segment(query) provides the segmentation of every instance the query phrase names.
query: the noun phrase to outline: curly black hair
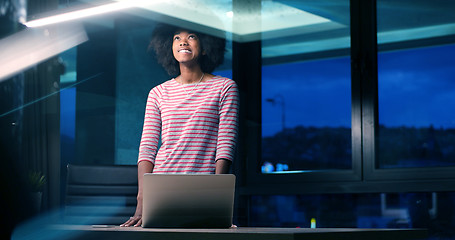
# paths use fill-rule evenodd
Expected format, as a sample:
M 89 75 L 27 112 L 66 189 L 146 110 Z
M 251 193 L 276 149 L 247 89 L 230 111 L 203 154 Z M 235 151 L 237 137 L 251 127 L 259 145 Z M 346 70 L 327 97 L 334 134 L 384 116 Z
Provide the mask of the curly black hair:
M 183 28 L 161 23 L 156 26 L 153 32 L 149 46 L 149 50 L 153 50 L 159 64 L 161 64 L 170 76 L 176 76 L 180 74 L 179 62 L 174 58 L 172 50 L 173 37 L 176 32 Z M 226 43 L 225 39 L 190 30 L 188 30 L 197 35 L 200 41 L 201 49 L 205 54 L 200 56 L 199 61 L 201 69 L 204 72 L 210 73 L 217 67 L 223 63 Z

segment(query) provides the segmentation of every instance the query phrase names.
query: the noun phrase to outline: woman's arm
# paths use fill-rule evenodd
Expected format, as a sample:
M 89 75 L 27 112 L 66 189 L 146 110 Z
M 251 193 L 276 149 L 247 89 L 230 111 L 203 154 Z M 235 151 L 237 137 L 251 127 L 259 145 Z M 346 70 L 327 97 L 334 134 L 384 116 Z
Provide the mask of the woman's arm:
M 215 174 L 225 174 L 229 173 L 229 170 L 231 165 L 231 161 L 224 159 L 218 159 L 216 162 L 216 167 Z
M 228 173 L 231 164 L 234 159 L 236 146 L 238 125 L 239 99 L 237 86 L 234 81 L 229 79 L 225 83 L 221 92 L 221 102 L 219 112 L 219 126 L 217 143 L 216 162 L 216 166 L 215 173 Z
M 154 166 L 154 161 L 156 154 L 158 146 L 159 136 L 161 128 L 161 118 L 159 112 L 160 112 L 157 103 L 157 97 L 153 88 L 150 92 L 148 96 L 145 115 L 144 119 L 144 123 L 139 150 L 138 163 L 138 186 L 137 205 L 136 210 L 134 216 L 130 217 L 126 222 L 120 225 L 126 227 L 133 226 L 142 226 L 142 203 L 143 175 L 146 173 L 152 173 Z
M 137 227 L 142 225 L 142 217 L 143 189 L 143 177 L 145 173 L 151 173 L 153 170 L 154 165 L 151 162 L 147 161 L 142 161 L 138 163 L 138 186 L 137 205 L 136 210 L 134 216 L 133 216 L 120 226 L 124 227 L 128 227 L 133 226 Z

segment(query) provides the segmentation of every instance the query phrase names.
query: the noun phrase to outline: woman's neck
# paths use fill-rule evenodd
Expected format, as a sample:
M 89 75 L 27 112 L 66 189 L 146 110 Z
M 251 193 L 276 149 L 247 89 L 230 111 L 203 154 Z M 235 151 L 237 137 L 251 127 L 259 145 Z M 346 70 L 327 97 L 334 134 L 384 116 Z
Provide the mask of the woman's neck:
M 202 81 L 203 74 L 202 70 L 198 67 L 199 68 L 191 68 L 193 69 L 186 68 L 182 68 L 181 66 L 180 71 L 181 74 L 175 79 L 182 84 L 189 84 L 196 83 Z

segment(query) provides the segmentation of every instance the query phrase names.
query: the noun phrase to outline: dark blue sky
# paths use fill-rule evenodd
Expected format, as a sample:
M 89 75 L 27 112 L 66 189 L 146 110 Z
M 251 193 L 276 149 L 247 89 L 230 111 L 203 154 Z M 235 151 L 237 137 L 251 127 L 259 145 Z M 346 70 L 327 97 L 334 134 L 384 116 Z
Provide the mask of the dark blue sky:
M 299 125 L 320 127 L 327 126 L 339 126 L 350 127 L 351 123 L 351 99 L 350 76 L 350 59 L 346 57 L 326 60 L 268 66 L 263 67 L 263 71 L 262 75 L 263 81 L 262 91 L 263 99 L 262 104 L 263 112 L 262 116 L 263 120 L 263 136 L 269 136 L 274 134 L 282 129 L 281 116 L 282 112 L 281 105 L 277 104 L 272 104 L 266 101 L 267 98 L 273 98 L 278 95 L 284 96 L 285 104 L 285 120 L 286 127 L 294 127 Z
M 432 125 L 438 128 L 455 128 L 455 68 L 453 58 L 455 54 L 455 45 L 434 47 L 382 53 L 378 56 L 379 85 L 379 118 L 380 124 L 391 127 L 401 126 L 424 127 Z M 299 125 L 321 127 L 326 126 L 335 127 L 342 126 L 351 127 L 351 111 L 350 58 L 338 58 L 318 61 L 312 61 L 280 65 L 267 66 L 263 67 L 263 86 L 262 90 L 263 98 L 263 136 L 269 136 L 281 131 L 281 106 L 265 101 L 280 94 L 285 100 L 286 127 L 294 127 Z
M 378 59 L 379 77 L 379 117 L 380 123 L 389 126 L 407 126 L 422 127 L 432 125 L 438 128 L 455 128 L 455 63 L 453 59 L 455 52 L 455 45 L 435 47 L 409 50 L 397 52 L 391 52 L 379 55 Z

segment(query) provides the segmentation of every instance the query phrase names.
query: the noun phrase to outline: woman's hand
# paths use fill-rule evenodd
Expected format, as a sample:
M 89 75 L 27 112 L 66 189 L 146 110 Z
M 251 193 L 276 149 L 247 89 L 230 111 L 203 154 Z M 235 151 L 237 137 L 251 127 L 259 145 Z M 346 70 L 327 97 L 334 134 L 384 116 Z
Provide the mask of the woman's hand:
M 135 216 L 130 217 L 126 222 L 120 225 L 122 227 L 131 227 L 129 226 L 140 227 L 142 224 L 142 216 L 140 215 L 133 215 Z
M 136 210 L 134 216 L 130 217 L 126 222 L 120 225 L 122 227 L 132 227 L 130 226 L 138 227 L 142 226 L 142 199 L 139 199 L 138 197 L 138 202 Z

